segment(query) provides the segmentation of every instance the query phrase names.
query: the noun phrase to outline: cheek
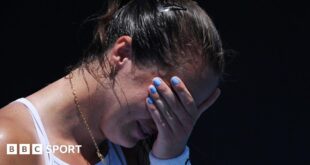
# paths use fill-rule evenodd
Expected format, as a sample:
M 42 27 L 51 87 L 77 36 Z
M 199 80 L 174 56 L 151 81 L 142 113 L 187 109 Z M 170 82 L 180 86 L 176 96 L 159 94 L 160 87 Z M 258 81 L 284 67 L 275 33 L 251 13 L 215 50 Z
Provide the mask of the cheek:
M 128 100 L 129 114 L 125 117 L 130 118 L 131 121 L 143 119 L 149 118 L 151 117 L 147 109 L 146 103 L 146 99 L 148 95 L 148 93 L 147 88 L 141 92 L 137 93 L 136 93 L 130 97 L 131 96 L 128 96 Z
M 116 144 L 129 148 L 133 147 L 138 141 L 138 140 L 135 136 L 136 123 L 138 120 L 151 118 L 146 108 L 145 100 L 148 95 L 147 84 L 146 87 L 142 86 L 134 88 L 126 88 L 122 91 L 124 92 L 120 99 L 122 105 L 117 104 L 117 106 L 113 106 L 110 111 L 106 113 L 105 117 L 102 119 L 101 126 L 102 131 L 107 139 Z
M 147 96 L 149 95 L 148 90 L 148 86 L 144 87 L 139 87 L 142 89 L 136 89 L 136 91 L 133 91 L 131 96 L 126 97 L 129 98 L 133 101 L 131 102 L 134 102 L 136 104 L 140 104 L 144 102 Z
M 146 119 L 151 119 L 151 116 L 147 108 L 146 101 L 145 103 L 146 98 L 144 98 L 140 100 L 135 102 L 130 107 L 130 112 L 129 116 L 127 116 L 130 120 L 130 122 L 134 122 Z

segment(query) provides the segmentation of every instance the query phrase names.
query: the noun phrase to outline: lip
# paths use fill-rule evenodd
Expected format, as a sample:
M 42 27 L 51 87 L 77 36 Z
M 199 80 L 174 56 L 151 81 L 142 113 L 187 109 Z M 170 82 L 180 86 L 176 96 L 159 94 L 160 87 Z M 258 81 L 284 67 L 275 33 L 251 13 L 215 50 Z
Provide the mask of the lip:
M 147 136 L 152 136 L 153 134 L 157 134 L 157 130 L 155 126 L 155 122 L 154 125 L 154 129 L 151 124 L 151 126 L 148 126 L 148 127 L 143 124 L 142 123 L 139 119 L 138 121 L 137 121 L 143 133 L 149 135 Z
M 149 135 L 145 133 L 144 132 L 140 123 L 138 121 L 137 123 L 137 134 L 139 139 L 144 139 Z

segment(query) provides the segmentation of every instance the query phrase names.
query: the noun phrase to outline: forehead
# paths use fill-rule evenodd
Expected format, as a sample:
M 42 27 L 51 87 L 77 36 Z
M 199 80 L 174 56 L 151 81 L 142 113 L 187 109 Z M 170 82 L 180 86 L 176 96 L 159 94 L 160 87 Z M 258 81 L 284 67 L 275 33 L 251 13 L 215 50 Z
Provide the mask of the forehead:
M 198 106 L 206 100 L 213 93 L 216 88 L 218 84 L 219 76 L 216 75 L 211 69 L 207 68 L 206 68 L 198 72 L 196 72 L 192 70 L 188 70 L 181 76 L 179 77 L 182 79 L 195 101 L 195 102 Z
M 136 79 L 140 79 L 141 78 L 141 84 L 145 83 L 149 85 L 149 79 L 151 79 L 155 77 L 156 76 L 162 77 L 165 82 L 169 85 L 170 85 L 170 80 L 172 76 L 178 76 L 185 84 L 190 93 L 193 97 L 195 102 L 198 106 L 202 103 L 211 95 L 218 85 L 219 77 L 216 73 L 212 72 L 214 71 L 208 67 L 207 66 L 200 70 L 197 66 L 199 65 L 194 66 L 190 64 L 184 64 L 183 66 L 178 69 L 171 71 L 163 71 L 159 69 L 155 71 L 154 72 L 153 70 L 151 75 L 147 74 L 149 78 L 145 78 L 145 76 L 137 76 L 140 74 L 135 74 Z M 149 69 L 139 70 L 143 73 L 140 75 L 145 75 L 145 72 L 149 73 Z

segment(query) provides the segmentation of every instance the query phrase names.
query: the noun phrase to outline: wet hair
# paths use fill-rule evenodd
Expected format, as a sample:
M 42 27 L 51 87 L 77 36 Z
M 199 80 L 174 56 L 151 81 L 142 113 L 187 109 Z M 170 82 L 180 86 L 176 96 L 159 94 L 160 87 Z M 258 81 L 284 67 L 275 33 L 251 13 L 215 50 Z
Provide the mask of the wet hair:
M 116 74 L 116 70 L 107 62 L 107 55 L 110 49 L 118 38 L 124 35 L 132 37 L 132 60 L 136 67 L 141 67 L 156 66 L 160 69 L 167 70 L 176 70 L 182 68 L 183 64 L 189 63 L 197 65 L 197 62 L 202 62 L 200 66 L 207 66 L 217 74 L 222 75 L 224 68 L 224 58 L 222 45 L 220 37 L 211 19 L 206 13 L 195 1 L 189 0 L 110 0 L 104 14 L 96 18 L 97 24 L 94 38 L 89 47 L 86 58 L 82 62 L 86 69 L 96 77 L 102 77 L 96 73 L 99 69 L 90 68 L 89 65 L 94 61 L 98 61 L 103 72 L 103 78 L 108 78 L 113 79 Z
M 87 57 L 82 61 L 82 65 L 98 80 L 103 77 L 113 80 L 116 74 L 115 69 L 108 62 L 107 55 L 118 38 L 125 35 L 132 37 L 132 61 L 136 67 L 141 67 L 156 66 L 161 69 L 168 70 L 178 70 L 186 63 L 190 63 L 195 66 L 199 61 L 201 68 L 208 67 L 214 71 L 217 75 L 221 76 L 224 71 L 224 55 L 220 37 L 211 19 L 201 7 L 195 1 L 189 0 L 110 0 L 104 14 L 96 18 L 97 22 L 94 38 L 87 52 Z M 138 143 L 137 146 L 139 153 L 137 159 L 140 164 L 149 164 L 148 155 L 154 137 Z M 103 71 L 103 75 L 97 75 L 98 68 L 92 68 L 90 64 L 95 61 L 99 62 L 99 69 Z

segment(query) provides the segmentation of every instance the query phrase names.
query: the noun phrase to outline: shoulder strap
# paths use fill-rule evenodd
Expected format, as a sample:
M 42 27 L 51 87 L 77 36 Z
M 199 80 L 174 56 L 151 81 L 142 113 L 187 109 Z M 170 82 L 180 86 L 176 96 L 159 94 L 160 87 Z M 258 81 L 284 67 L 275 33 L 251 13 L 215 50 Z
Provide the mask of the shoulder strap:
M 30 113 L 34 123 L 36 130 L 38 136 L 41 144 L 45 147 L 42 148 L 46 148 L 46 147 L 49 143 L 47 135 L 44 128 L 40 117 L 37 110 L 32 103 L 28 100 L 24 98 L 19 98 L 21 99 L 16 100 L 16 102 L 19 102 L 25 105 L 28 109 Z M 44 150 L 43 152 L 45 159 L 45 163 L 49 165 L 51 165 L 52 155 L 53 154 L 46 153 Z

